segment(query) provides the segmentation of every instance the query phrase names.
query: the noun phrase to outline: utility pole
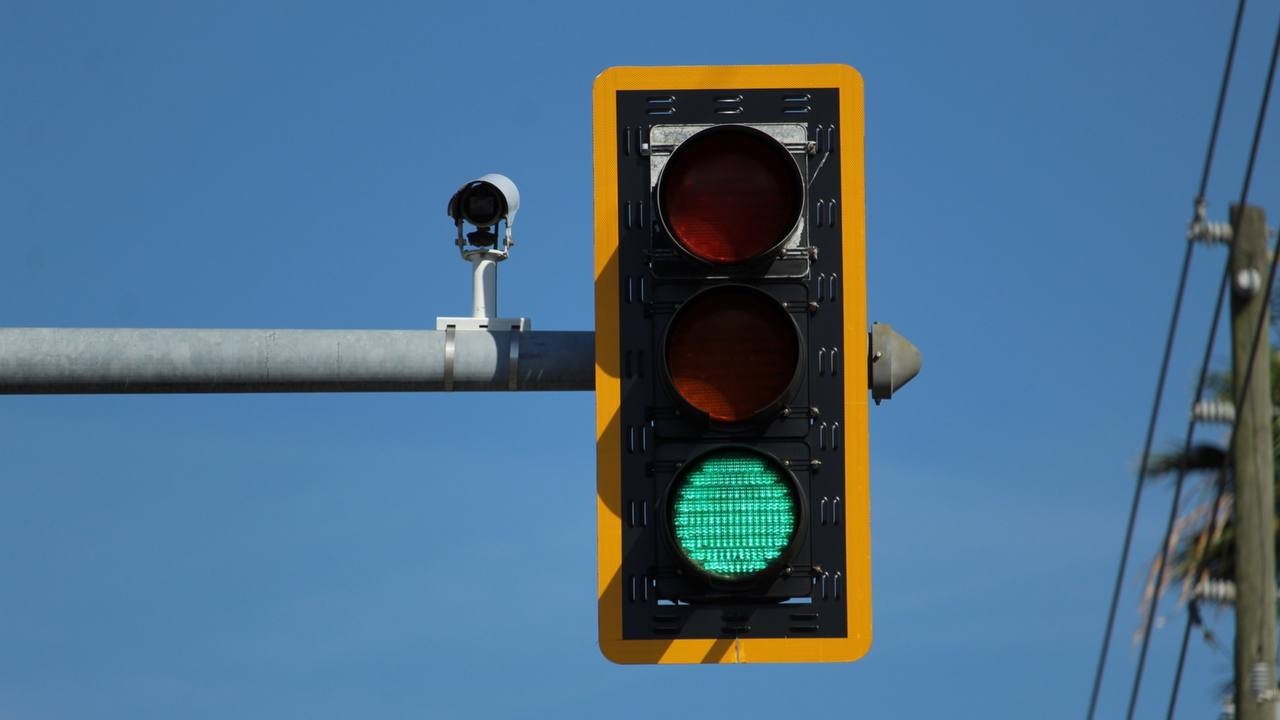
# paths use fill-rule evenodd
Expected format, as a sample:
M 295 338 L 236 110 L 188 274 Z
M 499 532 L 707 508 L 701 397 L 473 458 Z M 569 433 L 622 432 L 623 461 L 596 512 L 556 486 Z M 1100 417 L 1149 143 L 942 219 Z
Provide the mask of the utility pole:
M 1276 695 L 1276 620 L 1274 464 L 1268 312 L 1265 284 L 1269 273 L 1265 215 L 1259 207 L 1232 207 L 1233 242 L 1231 248 L 1233 378 L 1236 386 L 1238 422 L 1231 460 L 1235 483 L 1235 577 L 1237 588 L 1234 663 L 1236 719 L 1241 720 L 1274 720 Z M 1240 387 L 1247 387 L 1246 395 L 1239 397 Z

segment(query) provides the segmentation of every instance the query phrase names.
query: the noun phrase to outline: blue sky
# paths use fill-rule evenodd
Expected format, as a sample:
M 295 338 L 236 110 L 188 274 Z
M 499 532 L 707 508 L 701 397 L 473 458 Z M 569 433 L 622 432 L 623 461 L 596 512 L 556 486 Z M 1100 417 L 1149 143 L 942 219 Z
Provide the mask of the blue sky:
M 454 251 L 444 204 L 460 182 L 492 170 L 512 176 L 522 190 L 518 248 L 500 272 L 500 309 L 549 330 L 592 328 L 591 80 L 608 65 L 847 62 L 866 80 L 869 319 L 891 322 L 925 353 L 922 376 L 871 414 L 874 648 L 860 663 L 828 666 L 618 667 L 602 659 L 595 644 L 594 412 L 592 394 L 17 397 L 0 399 L 0 718 L 649 716 L 670 700 L 671 718 L 709 712 L 757 717 L 821 708 L 862 717 L 1080 717 L 1085 709 L 1232 15 L 1226 3 L 1164 2 L 639 3 L 628 4 L 37 3 L 0 3 L 0 326 L 433 328 L 435 316 L 468 313 L 470 275 Z M 1218 218 L 1237 194 L 1278 4 L 1252 3 L 1209 199 Z M 1158 442 L 1180 439 L 1224 252 L 1199 250 Z M 1121 715 L 1134 662 L 1137 590 L 1168 506 L 1160 490 L 1144 508 L 1099 716 Z M 1195 644 L 1182 694 L 1183 717 L 1211 717 L 1230 656 Z M 1153 645 L 1140 716 L 1162 713 L 1183 616 L 1171 602 Z M 1273 112 L 1251 197 L 1280 217 L 1280 128 Z M 1230 615 L 1214 619 L 1229 640 Z

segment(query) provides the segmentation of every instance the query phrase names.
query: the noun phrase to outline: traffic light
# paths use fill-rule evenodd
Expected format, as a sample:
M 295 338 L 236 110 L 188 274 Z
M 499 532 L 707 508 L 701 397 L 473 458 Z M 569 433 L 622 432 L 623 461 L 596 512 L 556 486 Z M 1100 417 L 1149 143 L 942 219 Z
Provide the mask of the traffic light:
M 868 333 L 866 328 L 862 82 L 854 68 L 840 65 L 790 66 L 611 68 L 597 78 L 594 90 L 595 233 L 598 473 L 599 643 L 606 657 L 620 663 L 687 663 L 851 661 L 865 654 L 871 643 L 871 597 L 868 500 Z

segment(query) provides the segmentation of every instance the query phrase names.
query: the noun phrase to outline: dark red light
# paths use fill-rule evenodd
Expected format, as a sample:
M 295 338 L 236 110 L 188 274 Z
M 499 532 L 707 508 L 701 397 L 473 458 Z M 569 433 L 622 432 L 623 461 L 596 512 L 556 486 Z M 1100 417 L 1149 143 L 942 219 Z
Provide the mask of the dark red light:
M 728 124 L 701 131 L 679 145 L 664 168 L 658 190 L 658 203 L 664 222 L 678 244 L 695 257 L 714 264 L 738 264 L 761 257 L 778 247 L 795 227 L 803 206 L 802 182 L 798 167 L 785 148 L 776 140 L 756 129 Z
M 742 285 L 722 285 L 696 295 L 684 304 L 673 318 L 666 335 L 665 350 L 666 367 L 674 389 L 690 406 L 719 422 L 734 423 L 747 421 L 784 401 L 797 375 L 801 352 L 797 326 L 781 303 L 761 291 Z

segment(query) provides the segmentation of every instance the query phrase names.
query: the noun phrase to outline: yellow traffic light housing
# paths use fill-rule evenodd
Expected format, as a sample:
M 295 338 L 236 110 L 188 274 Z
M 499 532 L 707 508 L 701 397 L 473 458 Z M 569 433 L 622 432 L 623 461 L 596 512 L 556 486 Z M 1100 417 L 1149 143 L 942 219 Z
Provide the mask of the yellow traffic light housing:
M 597 453 L 598 457 L 599 643 L 607 658 L 620 663 L 809 662 L 857 660 L 871 647 L 871 628 L 863 122 L 862 78 L 848 65 L 612 68 L 597 77 L 594 93 Z

